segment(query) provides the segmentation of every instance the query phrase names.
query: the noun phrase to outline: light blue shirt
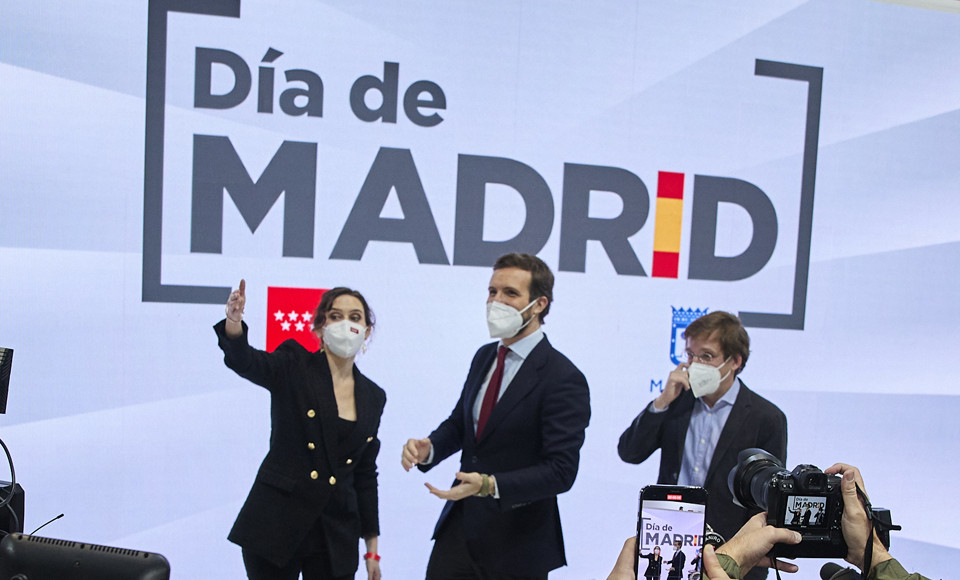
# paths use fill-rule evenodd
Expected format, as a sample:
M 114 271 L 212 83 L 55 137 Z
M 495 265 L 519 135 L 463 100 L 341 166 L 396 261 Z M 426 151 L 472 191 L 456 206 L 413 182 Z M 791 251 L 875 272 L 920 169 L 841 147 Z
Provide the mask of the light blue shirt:
M 720 436 L 740 390 L 740 381 L 737 377 L 728 391 L 711 408 L 701 398 L 695 401 L 686 435 L 681 466 L 677 485 L 704 486 L 709 467 Z
M 536 346 L 545 337 L 541 326 L 527 336 L 508 347 L 508 351 L 504 360 L 504 372 L 497 401 L 502 397 L 525 360 Z M 496 365 L 496 359 L 490 367 L 476 398 L 473 405 L 472 414 L 474 431 L 475 433 L 483 400 Z M 504 344 L 501 339 L 498 347 Z

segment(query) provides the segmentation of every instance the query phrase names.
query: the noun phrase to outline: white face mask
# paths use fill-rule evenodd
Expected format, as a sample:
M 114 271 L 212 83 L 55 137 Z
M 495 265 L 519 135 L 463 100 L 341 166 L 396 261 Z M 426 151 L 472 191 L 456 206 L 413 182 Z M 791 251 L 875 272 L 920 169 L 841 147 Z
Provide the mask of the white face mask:
M 521 311 L 511 306 L 495 301 L 487 303 L 487 322 L 491 338 L 511 338 L 520 332 L 533 319 L 532 317 L 524 324 L 522 314 L 538 301 L 534 300 Z
M 732 371 L 729 371 L 725 374 L 721 376 L 720 367 L 716 367 L 698 362 L 692 362 L 688 368 L 688 376 L 692 392 L 696 398 L 700 398 L 714 393 L 719 389 L 721 382 L 727 378 Z M 722 366 L 729 362 L 730 358 L 724 361 Z
M 323 327 L 322 332 L 323 347 L 329 349 L 331 353 L 343 358 L 349 358 L 355 356 L 362 346 L 366 336 L 366 326 L 347 320 L 342 320 Z

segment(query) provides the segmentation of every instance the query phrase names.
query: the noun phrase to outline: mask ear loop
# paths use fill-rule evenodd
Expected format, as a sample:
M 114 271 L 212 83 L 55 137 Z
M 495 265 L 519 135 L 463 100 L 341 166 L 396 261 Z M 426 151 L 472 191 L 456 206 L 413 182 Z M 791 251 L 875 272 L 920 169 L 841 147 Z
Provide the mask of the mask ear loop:
M 539 297 L 532 301 L 525 307 L 521 310 L 519 312 L 521 315 L 528 310 L 535 304 L 536 304 L 539 299 Z M 521 331 L 533 321 L 533 315 L 528 320 L 521 325 L 517 332 L 519 334 L 520 330 Z
M 323 353 L 325 350 L 325 344 L 322 337 L 322 327 L 320 328 L 315 328 L 313 332 L 314 337 L 318 340 L 319 348 L 318 353 Z
M 733 371 L 731 370 L 721 377 L 721 382 L 727 378 Z M 730 356 L 722 363 L 721 367 L 727 364 L 732 358 L 732 356 Z

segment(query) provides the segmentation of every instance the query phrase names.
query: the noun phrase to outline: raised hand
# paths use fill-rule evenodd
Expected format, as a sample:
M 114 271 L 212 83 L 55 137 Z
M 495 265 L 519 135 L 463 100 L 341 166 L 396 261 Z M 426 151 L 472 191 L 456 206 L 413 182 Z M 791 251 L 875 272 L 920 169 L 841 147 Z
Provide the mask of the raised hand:
M 230 295 L 226 304 L 225 311 L 226 318 L 225 333 L 228 338 L 234 339 L 242 335 L 243 331 L 243 327 L 241 323 L 243 315 L 245 303 L 245 280 L 241 279 L 238 289 L 234 290 Z
M 234 290 L 230 295 L 226 304 L 225 310 L 227 319 L 238 324 L 242 319 L 245 303 L 245 280 L 241 279 L 238 289 Z
M 669 406 L 684 390 L 690 390 L 690 386 L 688 370 L 690 363 L 685 362 L 679 364 L 669 375 L 665 386 L 661 394 L 655 399 L 654 404 L 658 410 L 662 410 Z

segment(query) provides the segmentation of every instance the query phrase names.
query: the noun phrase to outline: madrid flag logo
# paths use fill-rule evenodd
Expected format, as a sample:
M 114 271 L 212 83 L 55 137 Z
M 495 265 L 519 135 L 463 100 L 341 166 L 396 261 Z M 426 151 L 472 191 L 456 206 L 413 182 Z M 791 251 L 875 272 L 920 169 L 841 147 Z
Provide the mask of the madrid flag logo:
M 312 331 L 314 313 L 325 289 L 275 287 L 267 287 L 267 317 L 266 350 L 272 352 L 285 340 L 294 339 L 310 351 L 316 351 L 319 347 L 319 341 Z

